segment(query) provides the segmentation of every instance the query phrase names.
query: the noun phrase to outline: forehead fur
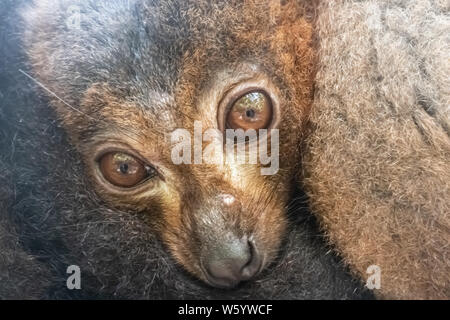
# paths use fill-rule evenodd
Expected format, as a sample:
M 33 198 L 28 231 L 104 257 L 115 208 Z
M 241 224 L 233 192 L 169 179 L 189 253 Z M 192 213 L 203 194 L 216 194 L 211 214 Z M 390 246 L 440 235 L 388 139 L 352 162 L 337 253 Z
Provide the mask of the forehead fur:
M 206 69 L 211 72 L 227 63 L 231 64 L 244 60 L 256 60 L 270 67 L 276 64 L 268 57 L 277 50 L 270 41 L 285 24 L 299 16 L 308 17 L 311 0 L 301 4 L 283 1 L 283 5 L 292 7 L 280 9 L 280 1 L 202 1 L 168 0 L 162 1 L 140 0 L 80 0 L 76 1 L 62 0 L 43 0 L 34 2 L 33 7 L 23 11 L 25 25 L 25 44 L 36 76 L 52 90 L 69 103 L 78 104 L 86 90 L 96 83 L 106 83 L 123 96 L 127 96 L 147 102 L 159 94 L 173 94 L 181 74 L 196 77 L 195 85 L 199 86 L 208 79 L 203 73 Z M 299 30 L 307 35 L 297 34 L 295 36 L 309 38 L 309 30 Z M 209 67 L 200 70 L 200 64 Z

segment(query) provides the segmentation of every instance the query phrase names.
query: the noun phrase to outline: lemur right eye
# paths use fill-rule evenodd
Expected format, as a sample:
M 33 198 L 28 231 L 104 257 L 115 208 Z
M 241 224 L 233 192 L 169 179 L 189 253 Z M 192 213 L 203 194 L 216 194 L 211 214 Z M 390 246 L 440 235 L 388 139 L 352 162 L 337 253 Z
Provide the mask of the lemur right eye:
M 234 101 L 226 116 L 226 129 L 241 129 L 246 130 L 251 129 L 255 129 L 255 130 L 268 128 L 272 121 L 272 105 L 269 97 L 264 93 L 260 91 L 251 91 L 241 96 Z
M 227 130 L 242 130 L 246 132 L 253 129 L 258 136 L 260 130 L 267 130 L 267 136 L 269 136 L 272 129 L 276 129 L 279 123 L 280 117 L 280 111 L 279 92 L 278 88 L 271 83 L 270 79 L 266 78 L 264 74 L 260 74 L 253 79 L 246 79 L 241 82 L 225 88 L 223 97 L 219 101 L 217 109 L 217 121 L 218 129 L 225 134 Z
M 125 188 L 130 188 L 135 186 L 154 175 L 154 169 L 146 165 L 131 155 L 121 152 L 111 152 L 102 156 L 99 160 L 99 168 L 104 178 L 113 185 Z

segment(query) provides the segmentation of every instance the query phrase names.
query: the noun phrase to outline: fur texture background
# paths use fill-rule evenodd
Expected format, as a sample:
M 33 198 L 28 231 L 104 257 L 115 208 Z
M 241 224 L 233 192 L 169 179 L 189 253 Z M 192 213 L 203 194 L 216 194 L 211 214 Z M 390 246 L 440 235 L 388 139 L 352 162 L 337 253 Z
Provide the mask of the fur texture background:
M 0 69 L 1 98 L 0 111 L 0 226 L 0 298 L 64 298 L 68 299 L 87 298 L 154 298 L 218 298 L 325 299 L 372 298 L 371 293 L 366 291 L 358 281 L 351 277 L 336 256 L 323 240 L 311 215 L 305 208 L 305 198 L 301 196 L 291 204 L 291 230 L 276 262 L 255 280 L 229 291 L 214 289 L 191 277 L 174 262 L 150 228 L 139 215 L 112 209 L 106 206 L 91 189 L 84 176 L 80 156 L 69 143 L 66 136 L 41 89 L 19 72 L 19 68 L 29 72 L 21 45 L 22 30 L 14 10 L 22 1 L 7 1 L 4 5 L 0 28 L 2 39 Z M 82 273 L 82 290 L 69 291 L 66 287 L 67 267 L 73 264 L 80 266 Z
M 373 263 L 381 268 L 381 296 L 387 298 L 450 298 L 450 27 L 450 2 L 443 0 L 379 0 L 375 1 L 324 1 L 320 7 L 317 27 L 320 46 L 315 103 L 311 120 L 311 131 L 306 144 L 304 175 L 313 210 L 318 215 L 331 243 L 335 244 L 345 260 L 362 276 L 366 276 L 366 269 Z

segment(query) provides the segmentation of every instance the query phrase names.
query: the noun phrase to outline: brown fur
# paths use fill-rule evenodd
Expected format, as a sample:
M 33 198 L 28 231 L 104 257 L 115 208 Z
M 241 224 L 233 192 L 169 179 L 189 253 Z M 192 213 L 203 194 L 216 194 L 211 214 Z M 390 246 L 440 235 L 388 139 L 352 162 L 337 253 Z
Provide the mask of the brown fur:
M 84 61 L 90 54 L 88 43 L 97 30 L 73 31 L 55 27 L 56 22 L 53 18 L 52 0 L 36 2 L 36 7 L 24 14 L 28 24 L 25 43 L 35 76 L 47 87 L 69 104 L 77 106 L 84 114 L 102 121 L 94 121 L 70 109 L 58 99 L 52 98 L 51 103 L 56 109 L 74 144 L 84 157 L 86 170 L 98 194 L 112 206 L 140 212 L 158 232 L 172 253 L 185 268 L 200 278 L 204 278 L 199 265 L 202 250 L 231 231 L 239 236 L 252 234 L 267 254 L 265 264 L 269 263 L 276 255 L 287 226 L 285 211 L 293 175 L 298 169 L 299 157 L 297 147 L 302 136 L 304 120 L 309 111 L 312 99 L 315 54 L 312 43 L 312 5 L 290 0 L 281 7 L 279 2 L 249 0 L 212 3 L 205 1 L 171 2 L 155 7 L 149 1 L 142 1 L 142 10 L 149 15 L 142 18 L 150 23 L 154 20 L 161 24 L 155 27 L 167 35 L 167 47 L 160 52 L 141 51 L 141 62 L 157 60 L 175 70 L 172 77 L 164 74 L 164 65 L 160 75 L 143 73 L 145 80 L 136 85 L 131 77 L 121 73 L 120 64 L 105 77 L 100 73 L 93 76 L 78 74 L 81 64 L 91 64 L 97 61 Z M 248 165 L 239 167 L 239 179 L 234 178 L 230 168 L 221 168 L 213 165 L 175 166 L 171 161 L 168 135 L 175 128 L 192 129 L 194 120 L 201 121 L 204 129 L 217 126 L 217 107 L 224 95 L 245 77 L 265 80 L 278 97 L 281 111 L 280 132 L 280 172 L 274 176 L 261 176 L 258 166 Z M 149 161 L 163 173 L 164 180 L 156 179 L 134 193 L 116 193 L 98 182 L 93 155 L 106 143 L 132 150 Z M 163 20 L 180 4 L 184 7 L 182 20 L 171 33 L 173 25 Z M 230 207 L 225 207 L 215 199 L 222 193 L 235 195 L 236 203 Z M 68 40 L 79 44 L 70 54 L 60 45 Z M 86 79 L 90 80 L 77 86 L 73 79 Z M 188 32 L 178 35 L 183 24 Z M 110 78 L 117 79 L 117 85 L 111 84 Z M 212 216 L 215 211 L 220 212 L 220 218 Z M 79 87 L 86 87 L 81 93 Z
M 449 120 L 450 91 L 449 72 L 450 27 L 449 6 L 442 1 L 409 1 L 324 1 L 320 8 L 317 27 L 320 41 L 319 62 L 314 110 L 311 119 L 311 132 L 304 155 L 306 186 L 309 192 L 313 209 L 318 215 L 331 243 L 335 244 L 344 259 L 365 280 L 367 267 L 374 264 L 381 268 L 381 289 L 376 291 L 384 298 L 450 299 L 450 160 Z

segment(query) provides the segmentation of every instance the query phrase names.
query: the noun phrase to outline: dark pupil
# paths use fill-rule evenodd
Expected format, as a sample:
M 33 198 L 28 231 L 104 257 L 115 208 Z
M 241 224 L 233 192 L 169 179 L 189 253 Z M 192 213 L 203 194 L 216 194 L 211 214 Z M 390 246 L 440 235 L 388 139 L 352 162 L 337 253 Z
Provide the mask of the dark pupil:
M 123 174 L 127 174 L 129 167 L 127 163 L 121 163 L 119 167 L 121 173 Z
M 255 115 L 255 111 L 252 109 L 250 109 L 246 111 L 246 116 L 249 118 L 253 118 Z

